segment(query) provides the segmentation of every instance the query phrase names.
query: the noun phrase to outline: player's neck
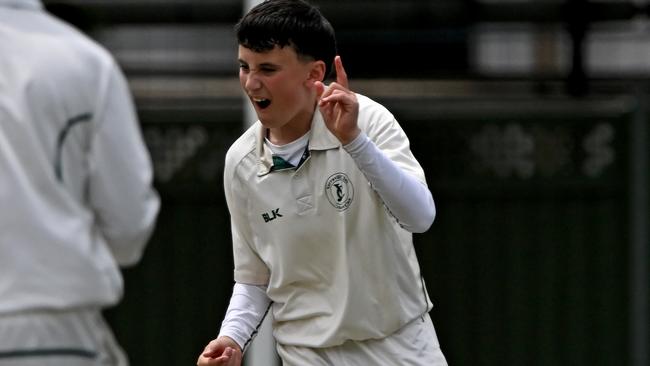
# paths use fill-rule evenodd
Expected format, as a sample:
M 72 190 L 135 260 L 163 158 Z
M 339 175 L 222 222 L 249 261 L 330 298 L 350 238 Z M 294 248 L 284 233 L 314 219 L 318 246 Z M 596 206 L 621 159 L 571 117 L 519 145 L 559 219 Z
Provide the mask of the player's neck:
M 311 128 L 311 124 L 313 115 L 304 116 L 280 127 L 274 128 L 268 128 L 266 132 L 266 138 L 272 143 L 281 146 L 293 142 L 308 133 Z

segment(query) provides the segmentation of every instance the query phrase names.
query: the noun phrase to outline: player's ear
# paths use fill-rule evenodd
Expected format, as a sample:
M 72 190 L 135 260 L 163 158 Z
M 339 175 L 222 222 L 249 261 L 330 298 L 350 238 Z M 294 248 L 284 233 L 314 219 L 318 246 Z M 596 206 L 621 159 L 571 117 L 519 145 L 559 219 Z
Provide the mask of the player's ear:
M 320 60 L 316 60 L 318 61 L 313 61 L 311 62 L 311 66 L 309 72 L 309 81 L 312 83 L 316 81 L 324 81 L 326 74 L 325 76 L 326 67 L 325 62 L 324 62 Z

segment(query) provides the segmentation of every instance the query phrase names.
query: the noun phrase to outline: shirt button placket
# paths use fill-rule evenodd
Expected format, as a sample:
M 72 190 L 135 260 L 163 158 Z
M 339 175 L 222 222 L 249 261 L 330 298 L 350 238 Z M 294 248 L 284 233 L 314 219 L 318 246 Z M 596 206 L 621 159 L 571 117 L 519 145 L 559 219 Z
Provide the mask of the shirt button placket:
M 302 215 L 307 213 L 311 211 L 314 207 L 312 188 L 309 182 L 305 169 L 298 169 L 295 173 L 292 178 L 292 190 L 296 203 L 296 211 L 298 215 Z

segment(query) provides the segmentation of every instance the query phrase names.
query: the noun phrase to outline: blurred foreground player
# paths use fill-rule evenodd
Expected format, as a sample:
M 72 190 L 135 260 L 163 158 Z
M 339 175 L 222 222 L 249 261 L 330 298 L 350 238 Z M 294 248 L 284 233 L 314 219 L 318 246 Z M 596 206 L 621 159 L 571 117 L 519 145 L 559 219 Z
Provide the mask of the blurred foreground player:
M 340 57 L 336 56 L 336 43 L 332 27 L 316 8 L 300 0 L 272 0 L 261 3 L 241 19 L 236 28 L 239 45 L 240 81 L 260 119 L 232 145 L 227 154 L 224 176 L 225 193 L 231 216 L 235 270 L 233 295 L 218 337 L 210 342 L 198 359 L 198 365 L 240 365 L 241 358 L 269 307 L 274 315 L 273 330 L 278 352 L 285 366 L 342 365 L 447 365 L 428 313 L 432 307 L 419 268 L 412 241 L 412 232 L 425 232 L 434 221 L 435 207 L 421 167 L 410 151 L 408 139 L 390 112 L 372 100 L 349 90 L 347 77 Z M 333 65 L 336 73 L 336 81 L 327 86 L 322 83 Z
M 139 260 L 154 226 L 160 204 L 158 196 L 152 187 L 152 168 L 150 158 L 144 145 L 126 80 L 111 56 L 87 37 L 45 12 L 38 0 L 0 0 L 0 366 L 74 366 L 127 365 L 128 361 L 101 315 L 101 310 L 118 302 L 122 296 L 123 286 L 119 266 L 133 265 Z

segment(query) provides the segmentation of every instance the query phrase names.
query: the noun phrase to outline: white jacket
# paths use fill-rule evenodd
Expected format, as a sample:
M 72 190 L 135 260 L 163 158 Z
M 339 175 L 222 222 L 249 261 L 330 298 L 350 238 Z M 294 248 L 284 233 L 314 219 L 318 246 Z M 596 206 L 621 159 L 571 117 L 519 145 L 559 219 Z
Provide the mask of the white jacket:
M 0 0 L 0 313 L 38 308 L 66 308 L 78 306 L 104 306 L 116 303 L 122 295 L 122 277 L 118 266 L 137 263 L 153 229 L 160 204 L 159 198 L 152 186 L 152 164 L 143 141 L 133 103 L 125 78 L 111 56 L 89 38 L 43 11 L 41 2 L 33 0 Z

